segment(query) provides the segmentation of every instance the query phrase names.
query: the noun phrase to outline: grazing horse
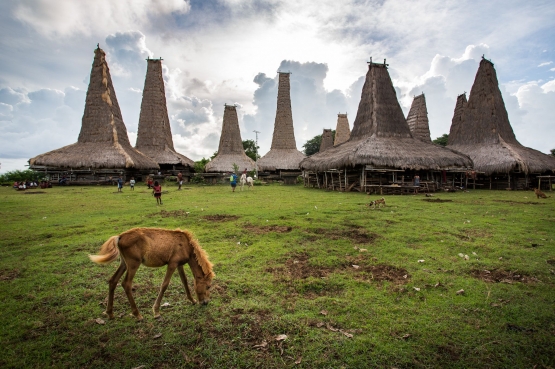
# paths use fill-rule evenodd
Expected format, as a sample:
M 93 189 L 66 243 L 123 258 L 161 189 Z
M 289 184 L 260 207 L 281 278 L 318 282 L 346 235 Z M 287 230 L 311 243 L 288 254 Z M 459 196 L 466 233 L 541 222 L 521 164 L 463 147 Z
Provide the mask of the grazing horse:
M 153 308 L 155 319 L 160 316 L 159 310 L 163 295 L 169 284 L 172 275 L 177 268 L 189 300 L 194 304 L 196 303 L 191 294 L 183 267 L 188 262 L 194 277 L 194 286 L 199 302 L 205 305 L 209 302 L 209 298 L 211 282 L 215 275 L 212 270 L 212 263 L 208 260 L 208 256 L 190 232 L 186 230 L 169 230 L 157 228 L 133 228 L 117 236 L 112 236 L 102 246 L 98 255 L 88 255 L 93 262 L 101 264 L 110 263 L 120 256 L 120 265 L 109 281 L 109 293 L 107 306 L 105 314 L 112 320 L 113 316 L 113 302 L 115 289 L 124 272 L 127 272 L 122 284 L 132 309 L 132 313 L 139 320 L 143 320 L 135 303 L 132 292 L 132 281 L 138 268 L 143 264 L 148 267 L 160 267 L 167 265 L 166 274 Z
M 240 186 L 241 191 L 242 191 L 245 184 L 247 184 L 249 189 L 251 189 L 253 185 L 253 178 L 249 176 L 247 177 L 245 173 L 244 172 L 241 176 L 240 180 L 241 188 Z

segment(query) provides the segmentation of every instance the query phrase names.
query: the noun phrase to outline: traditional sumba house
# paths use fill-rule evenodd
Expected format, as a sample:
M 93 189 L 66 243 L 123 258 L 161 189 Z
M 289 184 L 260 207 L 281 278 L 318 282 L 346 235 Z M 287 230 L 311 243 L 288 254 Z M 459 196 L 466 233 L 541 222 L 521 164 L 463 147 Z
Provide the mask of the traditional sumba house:
M 112 82 L 104 51 L 98 47 L 95 52 L 86 99 L 81 129 L 77 143 L 39 155 L 29 160 L 30 168 L 48 173 L 54 181 L 62 176 L 71 181 L 92 181 L 105 180 L 117 175 L 140 177 L 141 173 L 146 174 L 150 171 L 160 169 L 157 163 L 132 147 L 130 143 Z
M 473 159 L 475 172 L 469 175 L 477 177 L 475 182 L 485 188 L 498 189 L 522 189 L 536 186 L 536 176 L 555 171 L 555 158 L 533 149 L 522 146 L 517 140 L 510 124 L 502 96 L 498 86 L 498 81 L 493 63 L 486 59 L 482 58 L 467 103 L 465 95 L 460 95 L 457 100 L 457 104 L 450 131 L 447 147 L 466 154 Z
M 296 147 L 292 115 L 290 93 L 290 73 L 279 72 L 279 78 L 276 115 L 271 148 L 268 153 L 258 160 L 258 167 L 260 171 L 272 173 L 270 178 L 279 176 L 286 183 L 294 183 L 298 175 L 301 174 L 299 166 L 300 161 L 304 159 L 305 155 L 298 151 Z M 261 176 L 269 173 L 260 173 Z
M 327 148 L 335 146 L 333 144 L 333 139 L 332 130 L 330 129 L 323 129 L 322 138 L 319 150 L 319 152 L 324 152 Z
M 407 121 L 410 131 L 415 138 L 428 143 L 432 142 L 431 140 L 429 127 L 428 114 L 426 104 L 425 96 L 422 92 L 422 94 L 414 97 L 409 113 L 407 117 Z
M 249 157 L 245 153 L 242 142 L 237 113 L 236 106 L 226 104 L 224 111 L 222 129 L 217 155 L 205 166 L 206 173 L 219 173 L 213 178 L 209 175 L 204 178 L 212 178 L 214 182 L 221 177 L 221 174 L 230 173 L 234 171 L 234 163 L 238 168 L 241 173 L 245 168 L 250 171 L 255 169 L 255 162 Z
M 347 116 L 347 114 L 343 114 L 339 113 L 337 121 L 335 137 L 333 145 L 336 146 L 340 144 L 349 140 L 351 132 Z
M 384 60 L 383 64 L 370 62 L 350 140 L 307 158 L 300 163 L 301 167 L 305 172 L 305 185 L 350 191 L 354 189 L 367 192 L 376 191 L 413 192 L 412 179 L 417 173 L 420 177 L 420 182 L 424 189 L 433 190 L 439 178 L 433 178 L 433 170 L 467 167 L 473 166 L 471 160 L 466 156 L 438 146 L 415 139 L 412 135 L 396 96 L 394 88 Z
M 167 108 L 164 82 L 162 74 L 162 59 L 149 59 L 147 61 L 147 70 L 143 92 L 143 96 L 139 121 L 136 148 L 138 150 L 158 163 L 162 172 L 166 174 L 176 174 L 181 171 L 185 178 L 189 177 L 190 169 L 194 166 L 194 162 L 185 156 L 176 152 L 174 146 Z

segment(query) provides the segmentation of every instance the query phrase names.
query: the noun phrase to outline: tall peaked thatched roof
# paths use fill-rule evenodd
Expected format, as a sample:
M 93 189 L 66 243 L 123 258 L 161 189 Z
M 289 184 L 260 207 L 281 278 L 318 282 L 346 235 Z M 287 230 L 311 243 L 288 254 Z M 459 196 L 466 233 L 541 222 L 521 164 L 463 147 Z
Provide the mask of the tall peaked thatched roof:
M 351 132 L 347 116 L 347 114 L 343 114 L 339 113 L 338 116 L 335 137 L 333 145 L 336 146 L 340 144 L 349 140 Z
M 31 167 L 36 166 L 78 168 L 95 168 L 118 169 L 128 168 L 141 169 L 159 169 L 158 164 L 131 146 L 128 138 L 127 131 L 121 113 L 113 86 L 108 66 L 105 57 L 105 52 L 97 47 L 92 67 L 80 134 L 77 143 L 39 155 L 29 160 Z
M 290 93 L 290 74 L 279 72 L 279 78 L 276 115 L 272 143 L 270 151 L 260 159 L 258 161 L 258 167 L 264 171 L 287 170 L 298 170 L 300 161 L 305 158 L 305 155 L 298 151 L 296 147 L 292 115 Z
M 472 165 L 471 160 L 465 156 L 443 148 L 414 139 L 410 132 L 409 128 L 397 99 L 396 94 L 385 63 L 381 64 L 370 62 L 351 136 L 349 141 L 312 156 L 301 162 L 301 168 L 311 170 L 322 170 L 359 165 L 372 165 L 378 167 L 384 167 L 419 170 L 424 169 L 441 169 L 453 167 L 466 167 Z
M 217 156 L 212 159 L 205 167 L 205 172 L 231 172 L 235 163 L 241 171 L 246 167 L 249 171 L 255 169 L 255 163 L 251 158 L 246 155 L 243 147 L 236 108 L 234 105 L 225 105 L 222 129 Z
M 416 138 L 422 141 L 431 143 L 431 140 L 429 127 L 428 114 L 426 104 L 425 96 L 422 92 L 422 94 L 414 97 L 409 113 L 407 117 L 407 123 L 412 134 L 414 138 Z
M 538 173 L 555 170 L 555 158 L 535 150 L 522 146 L 517 140 L 511 126 L 501 93 L 493 63 L 486 59 L 482 58 L 467 103 L 458 99 L 448 141 L 448 147 L 466 154 L 472 158 L 476 170 L 485 172 L 486 174 L 499 173 L 506 173 L 511 171 L 534 172 Z
M 330 129 L 323 129 L 322 139 L 321 142 L 319 152 L 323 152 L 324 151 L 328 148 L 333 146 L 333 139 L 332 130 Z
M 192 167 L 195 163 L 185 156 L 180 154 L 175 151 L 167 109 L 164 81 L 162 74 L 162 59 L 147 59 L 147 70 L 143 92 L 143 96 L 139 121 L 136 148 L 159 164 L 183 165 Z

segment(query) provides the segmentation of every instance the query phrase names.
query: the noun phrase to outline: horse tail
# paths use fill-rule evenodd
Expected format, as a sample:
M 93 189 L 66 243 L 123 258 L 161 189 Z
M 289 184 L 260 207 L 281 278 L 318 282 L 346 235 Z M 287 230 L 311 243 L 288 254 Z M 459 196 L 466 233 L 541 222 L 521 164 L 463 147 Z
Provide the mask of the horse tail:
M 104 264 L 109 263 L 115 260 L 119 256 L 120 252 L 118 246 L 119 236 L 112 236 L 103 244 L 100 250 L 98 255 L 89 255 L 90 260 L 96 263 L 100 264 Z

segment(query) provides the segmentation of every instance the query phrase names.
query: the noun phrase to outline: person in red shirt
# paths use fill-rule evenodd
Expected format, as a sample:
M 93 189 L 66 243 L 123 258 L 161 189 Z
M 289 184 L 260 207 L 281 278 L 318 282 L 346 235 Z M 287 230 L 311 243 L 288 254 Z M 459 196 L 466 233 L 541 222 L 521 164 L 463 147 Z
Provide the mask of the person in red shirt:
M 153 183 L 153 181 L 151 177 L 148 177 L 147 182 L 147 186 L 149 190 L 152 187 Z
M 155 181 L 153 187 L 153 195 L 156 199 L 157 203 L 157 205 L 162 205 L 161 194 L 162 196 L 162 191 L 161 186 L 158 181 Z

